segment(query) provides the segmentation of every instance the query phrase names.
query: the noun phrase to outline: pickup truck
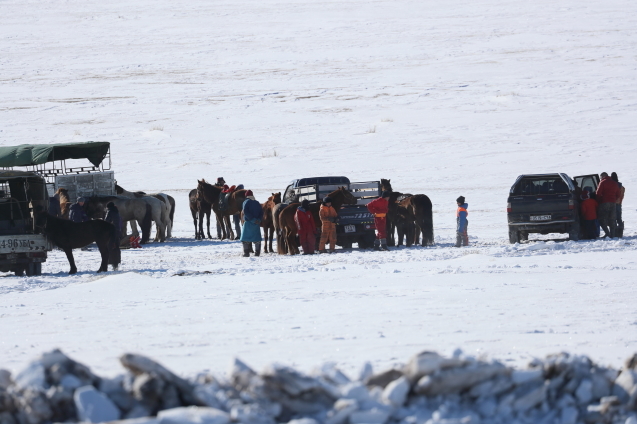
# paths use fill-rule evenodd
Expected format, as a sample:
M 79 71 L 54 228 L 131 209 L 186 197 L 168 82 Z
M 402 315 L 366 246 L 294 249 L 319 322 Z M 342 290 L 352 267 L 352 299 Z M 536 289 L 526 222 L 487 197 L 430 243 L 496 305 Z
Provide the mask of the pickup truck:
M 0 171 L 0 272 L 13 272 L 19 276 L 25 273 L 29 276 L 41 274 L 41 265 L 47 258 L 47 253 L 52 250 L 52 244 L 41 232 L 34 222 L 33 213 L 36 207 L 48 208 L 48 197 L 46 189 L 46 182 L 42 176 L 36 173 L 19 171 Z
M 507 202 L 507 212 L 510 243 L 517 243 L 524 240 L 528 240 L 528 233 L 539 233 L 543 234 L 556 233 L 568 233 L 570 240 L 580 240 L 580 226 L 579 207 L 580 201 L 579 194 L 583 189 L 595 193 L 600 180 L 598 175 L 594 174 L 578 176 L 572 179 L 566 173 L 553 173 L 551 174 L 540 174 L 520 175 L 511 188 Z
M 357 199 L 357 205 L 345 205 L 338 211 L 337 234 L 336 244 L 345 248 L 351 248 L 355 242 L 359 248 L 372 248 L 375 237 L 374 217 L 367 209 L 366 204 L 380 196 L 380 181 L 360 182 L 351 182 L 347 177 L 341 176 L 334 177 L 323 177 L 303 178 L 292 181 L 285 190 L 283 196 L 283 203 L 289 203 L 300 202 L 306 199 L 313 203 L 323 199 L 327 195 L 340 187 L 346 187 Z

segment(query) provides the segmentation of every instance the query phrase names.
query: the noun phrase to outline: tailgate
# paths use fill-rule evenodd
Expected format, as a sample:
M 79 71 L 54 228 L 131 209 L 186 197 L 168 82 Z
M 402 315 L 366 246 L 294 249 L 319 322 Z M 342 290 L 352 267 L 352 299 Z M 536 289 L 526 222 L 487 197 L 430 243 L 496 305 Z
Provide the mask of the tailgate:
M 6 236 L 0 236 L 0 254 L 35 252 L 49 251 L 52 250 L 52 245 L 44 235 L 22 234 L 24 235 Z
M 516 213 L 531 214 L 558 211 L 565 211 L 569 210 L 569 201 L 572 195 L 568 194 L 554 194 L 550 195 L 526 196 L 510 196 L 511 213 Z

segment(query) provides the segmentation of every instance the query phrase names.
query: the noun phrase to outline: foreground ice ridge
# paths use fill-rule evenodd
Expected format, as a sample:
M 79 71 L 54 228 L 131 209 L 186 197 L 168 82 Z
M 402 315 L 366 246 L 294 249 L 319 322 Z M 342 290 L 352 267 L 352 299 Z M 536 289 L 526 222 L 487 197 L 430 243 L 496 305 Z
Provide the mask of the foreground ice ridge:
M 525 370 L 509 368 L 498 362 L 478 360 L 458 352 L 447 358 L 430 351 L 416 355 L 403 367 L 374 373 L 370 364 L 364 364 L 359 376 L 354 381 L 331 363 L 324 364 L 308 376 L 290 367 L 274 364 L 258 373 L 236 358 L 227 377 L 223 378 L 204 373 L 191 380 L 183 379 L 148 357 L 127 353 L 119 358 L 127 373 L 112 379 L 98 377 L 86 367 L 56 350 L 43 355 L 14 377 L 8 371 L 0 370 L 0 424 L 30 424 L 64 422 L 109 422 L 145 424 L 270 424 L 281 423 L 304 424 L 420 424 L 537 423 L 554 424 L 603 423 L 637 424 L 637 353 L 619 370 L 597 366 L 589 358 L 562 353 L 532 361 Z

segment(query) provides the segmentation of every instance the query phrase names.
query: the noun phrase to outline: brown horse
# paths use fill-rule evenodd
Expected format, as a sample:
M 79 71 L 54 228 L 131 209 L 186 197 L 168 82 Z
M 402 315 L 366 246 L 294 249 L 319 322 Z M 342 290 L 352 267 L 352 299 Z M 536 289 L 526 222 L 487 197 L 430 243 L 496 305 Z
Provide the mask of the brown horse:
M 277 193 L 272 193 L 272 197 L 271 195 L 266 202 L 261 205 L 263 210 L 263 218 L 261 224 L 264 230 L 264 253 L 274 253 L 272 245 L 275 229 L 272 213 L 274 206 L 281 203 L 281 192 Z M 268 241 L 269 243 L 269 251 L 268 248 Z
M 58 188 L 55 194 L 58 198 L 60 204 L 60 208 L 61 212 L 60 218 L 65 219 L 69 219 L 70 208 L 72 204 L 69 197 L 68 190 L 64 188 Z
M 280 212 L 279 221 L 282 235 L 283 243 L 277 243 L 277 249 L 279 254 L 284 254 L 288 253 L 292 255 L 300 253 L 296 239 L 297 233 L 297 226 L 294 218 L 297 209 L 301 203 L 292 203 Z M 345 204 L 357 204 L 357 199 L 344 187 L 340 187 L 328 195 L 332 200 L 332 205 L 337 212 Z M 310 204 L 309 209 L 311 211 L 318 230 L 320 232 L 322 224 L 319 216 L 319 212 L 322 200 Z
M 197 189 L 192 189 L 189 194 L 189 203 L 191 214 L 192 215 L 195 229 L 195 240 L 201 240 L 206 238 L 203 229 L 203 219 L 205 214 L 207 220 L 207 230 L 208 238 L 212 239 L 212 235 L 210 233 L 210 218 L 212 209 L 210 204 L 204 200 L 197 197 Z M 199 220 L 199 229 L 197 226 L 197 220 Z
M 422 246 L 434 245 L 434 235 L 433 226 L 432 205 L 431 200 L 425 194 L 418 194 L 406 198 L 399 203 L 399 205 L 407 208 L 409 220 L 413 219 L 415 225 L 415 229 L 413 237 L 413 243 L 417 245 L 419 243 L 421 234 L 422 234 Z
M 234 239 L 234 234 L 230 220 L 230 216 L 241 212 L 243 203 L 246 199 L 245 194 L 247 190 L 239 190 L 232 192 L 227 201 L 227 208 L 222 212 L 219 207 L 219 196 L 222 191 L 222 187 L 210 184 L 203 179 L 198 181 L 197 192 L 198 198 L 202 199 L 211 204 L 212 210 L 214 211 L 218 221 L 221 225 L 222 233 L 222 240 L 227 239 Z

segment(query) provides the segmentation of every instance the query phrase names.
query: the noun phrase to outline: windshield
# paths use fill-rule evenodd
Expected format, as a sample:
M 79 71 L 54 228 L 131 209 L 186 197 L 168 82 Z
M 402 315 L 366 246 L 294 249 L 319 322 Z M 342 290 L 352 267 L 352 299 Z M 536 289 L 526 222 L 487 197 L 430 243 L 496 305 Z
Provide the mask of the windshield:
M 526 177 L 521 179 L 516 186 L 513 195 L 534 195 L 565 194 L 569 194 L 569 189 L 566 183 L 558 176 L 550 176 L 546 177 Z

